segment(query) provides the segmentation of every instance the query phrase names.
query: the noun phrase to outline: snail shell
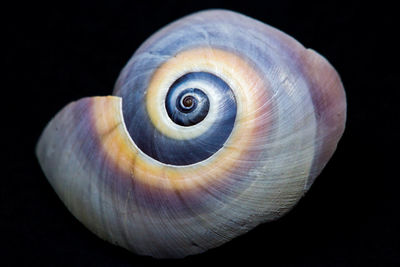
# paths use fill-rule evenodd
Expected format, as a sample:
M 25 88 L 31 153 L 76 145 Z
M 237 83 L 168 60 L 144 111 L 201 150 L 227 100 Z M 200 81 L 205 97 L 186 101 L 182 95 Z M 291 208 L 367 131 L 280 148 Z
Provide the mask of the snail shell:
M 142 44 L 121 72 L 112 96 L 83 98 L 64 107 L 50 122 L 41 135 L 36 151 L 41 166 L 51 185 L 68 208 L 84 225 L 100 237 L 136 253 L 158 257 L 181 257 L 202 252 L 222 244 L 262 223 L 277 219 L 291 209 L 310 187 L 333 153 L 344 130 L 346 106 L 345 94 L 339 76 L 326 59 L 280 31 L 253 19 L 231 11 L 211 10 L 187 16 L 163 28 Z

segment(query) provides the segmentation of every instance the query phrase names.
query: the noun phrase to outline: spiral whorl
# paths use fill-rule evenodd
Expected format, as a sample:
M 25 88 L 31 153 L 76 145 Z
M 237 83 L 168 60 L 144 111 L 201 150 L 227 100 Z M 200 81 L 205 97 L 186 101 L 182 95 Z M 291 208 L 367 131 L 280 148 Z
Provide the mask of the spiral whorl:
M 332 155 L 344 130 L 346 106 L 345 94 L 338 74 L 324 58 L 312 50 L 306 49 L 294 39 L 276 29 L 238 13 L 222 10 L 211 10 L 193 14 L 168 25 L 156 33 L 140 46 L 121 72 L 113 92 L 114 96 L 86 98 L 71 103 L 56 115 L 43 132 L 37 147 L 39 161 L 48 179 L 60 197 L 77 218 L 100 237 L 137 253 L 159 257 L 179 257 L 202 252 L 222 244 L 262 223 L 276 219 L 291 209 L 305 193 Z

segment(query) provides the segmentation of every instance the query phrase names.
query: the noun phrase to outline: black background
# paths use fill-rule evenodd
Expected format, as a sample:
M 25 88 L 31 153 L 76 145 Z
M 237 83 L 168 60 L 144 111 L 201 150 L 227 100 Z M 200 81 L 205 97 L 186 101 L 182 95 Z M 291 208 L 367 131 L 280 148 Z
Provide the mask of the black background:
M 399 230 L 398 162 L 399 154 L 396 146 L 399 135 L 398 89 L 397 44 L 391 36 L 397 35 L 395 8 L 382 1 L 375 1 L 371 6 L 363 2 L 345 2 L 267 1 L 258 3 L 225 1 L 174 1 L 162 2 L 108 1 L 56 1 L 49 3 L 31 1 L 3 5 L 2 11 L 4 21 L 2 60 L 6 66 L 2 90 L 2 131 L 3 173 L 0 184 L 0 265 L 7 266 L 35 265 L 46 266 L 98 266 L 199 265 L 238 263 L 251 266 L 257 263 L 267 266 L 362 266 L 371 265 L 390 266 L 400 265 Z M 34 146 L 43 128 L 56 112 L 71 101 L 87 96 L 111 94 L 114 82 L 123 66 L 142 42 L 162 26 L 192 12 L 208 8 L 225 8 L 240 12 L 271 25 L 291 35 L 307 47 L 311 47 L 326 57 L 340 74 L 347 94 L 348 107 L 347 128 L 335 154 L 309 192 L 290 213 L 278 221 L 261 225 L 247 234 L 209 252 L 179 260 L 159 260 L 136 255 L 102 241 L 86 229 L 68 212 L 50 186 L 40 168 L 34 154 Z

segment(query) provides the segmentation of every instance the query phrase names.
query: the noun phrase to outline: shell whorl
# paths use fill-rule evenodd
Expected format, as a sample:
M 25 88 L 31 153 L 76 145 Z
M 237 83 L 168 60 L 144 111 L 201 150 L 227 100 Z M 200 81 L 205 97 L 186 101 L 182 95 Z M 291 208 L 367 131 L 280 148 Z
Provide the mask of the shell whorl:
M 346 106 L 345 94 L 339 77 L 331 65 L 314 51 L 305 48 L 291 37 L 265 24 L 232 11 L 212 10 L 193 14 L 168 25 L 153 35 L 138 49 L 120 74 L 112 96 L 85 98 L 69 104 L 53 118 L 44 131 L 37 145 L 37 155 L 48 180 L 67 207 L 79 220 L 100 237 L 137 253 L 157 257 L 179 257 L 199 253 L 222 244 L 262 223 L 276 219 L 292 208 L 306 191 L 331 157 L 344 130 Z

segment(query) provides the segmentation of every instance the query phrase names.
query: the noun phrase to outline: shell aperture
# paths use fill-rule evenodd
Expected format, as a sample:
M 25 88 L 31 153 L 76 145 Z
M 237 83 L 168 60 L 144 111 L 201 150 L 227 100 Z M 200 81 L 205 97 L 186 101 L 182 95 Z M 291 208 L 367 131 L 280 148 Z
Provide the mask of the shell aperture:
M 238 13 L 222 10 L 211 10 L 192 14 L 168 25 L 153 35 L 141 45 L 121 72 L 114 89 L 113 96 L 83 98 L 64 107 L 48 124 L 40 137 L 36 150 L 39 162 L 49 182 L 73 215 L 92 231 L 102 238 L 136 253 L 158 257 L 182 257 L 203 252 L 222 244 L 262 223 L 277 219 L 290 210 L 306 192 L 331 157 L 343 132 L 346 118 L 346 101 L 343 87 L 336 71 L 324 58 L 287 35 L 267 25 Z

